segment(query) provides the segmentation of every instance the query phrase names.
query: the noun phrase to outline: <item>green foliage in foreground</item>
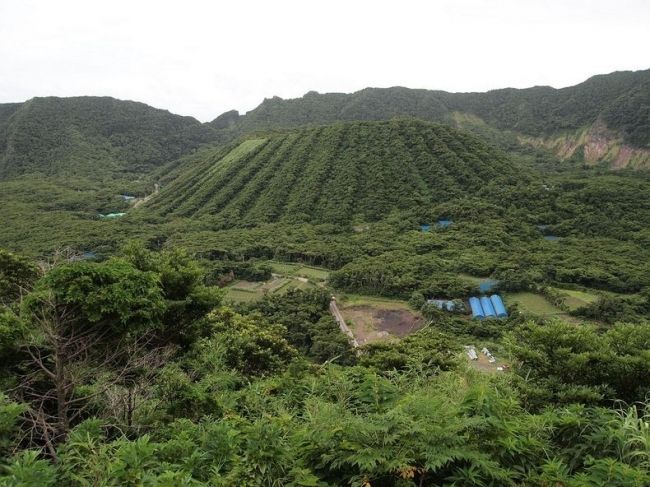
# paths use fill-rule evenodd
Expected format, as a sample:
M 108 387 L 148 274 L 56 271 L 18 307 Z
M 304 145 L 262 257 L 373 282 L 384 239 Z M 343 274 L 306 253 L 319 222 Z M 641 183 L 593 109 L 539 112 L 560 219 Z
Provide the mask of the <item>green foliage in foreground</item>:
M 176 419 L 132 440 L 114 433 L 95 419 L 78 425 L 58 451 L 59 462 L 54 466 L 31 451 L 16 455 L 5 468 L 4 485 L 34 485 L 35 480 L 45 485 L 359 485 L 483 485 L 644 486 L 648 481 L 648 426 L 635 407 L 615 410 L 574 406 L 533 415 L 522 410 L 506 381 L 451 373 L 428 379 L 415 374 L 384 378 L 362 368 L 342 369 L 332 366 L 314 373 L 297 369 L 231 392 L 230 405 L 219 418 L 208 417 L 198 420 Z M 216 394 L 228 384 L 212 380 Z
M 5 305 L 0 330 L 19 330 L 13 339 L 2 342 L 8 357 L 0 367 L 0 486 L 174 485 L 271 486 L 413 486 L 428 485 L 584 487 L 594 485 L 643 487 L 650 482 L 650 429 L 646 397 L 650 389 L 647 326 L 621 324 L 604 332 L 589 326 L 511 321 L 499 322 L 505 333 L 503 352 L 513 364 L 512 372 L 487 375 L 467 367 L 461 345 L 480 336 L 464 319 L 437 313 L 426 328 L 398 342 L 367 346 L 357 357 L 340 339 L 335 322 L 327 321 L 328 292 L 318 289 L 269 296 L 257 304 L 235 310 L 220 305 L 217 292 L 211 305 L 190 297 L 200 291 L 204 273 L 198 264 L 177 248 L 155 253 L 132 243 L 119 256 L 100 263 L 64 262 L 47 271 L 20 305 L 20 298 Z M 182 300 L 187 320 L 165 325 L 168 311 Z M 4 259 L 9 269 L 19 260 Z

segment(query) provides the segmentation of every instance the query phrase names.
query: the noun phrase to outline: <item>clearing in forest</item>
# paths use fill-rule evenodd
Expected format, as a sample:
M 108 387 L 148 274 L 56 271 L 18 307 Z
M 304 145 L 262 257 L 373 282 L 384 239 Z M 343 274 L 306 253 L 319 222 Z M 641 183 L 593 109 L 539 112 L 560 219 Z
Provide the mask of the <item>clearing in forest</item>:
M 570 310 L 574 310 L 585 306 L 595 302 L 598 300 L 598 295 L 584 291 L 565 289 L 553 288 L 559 293 L 564 296 L 564 301 Z
M 287 276 L 298 276 L 307 278 L 314 281 L 325 281 L 329 276 L 329 272 L 327 269 L 296 263 L 292 263 L 270 261 L 268 262 L 275 273 Z
M 572 317 L 552 304 L 542 295 L 529 292 L 512 293 L 504 294 L 504 301 L 508 309 L 513 305 L 517 304 L 521 312 L 532 314 L 544 318 L 559 317 L 568 320 L 573 321 Z
M 508 367 L 507 363 L 506 365 L 499 357 L 495 362 L 490 362 L 488 357 L 479 350 L 477 350 L 478 360 L 473 360 L 467 359 L 471 367 L 482 372 L 490 373 L 494 373 L 503 372 L 503 368 L 504 366 Z
M 425 321 L 420 315 L 413 312 L 405 302 L 368 298 L 355 297 L 347 300 L 339 301 L 339 308 L 343 317 L 360 345 L 374 342 L 395 340 L 417 331 L 425 325 Z
M 293 278 L 275 276 L 267 281 L 259 282 L 255 282 L 243 280 L 236 281 L 226 287 L 226 299 L 235 302 L 252 302 L 261 300 L 267 294 L 273 294 L 283 292 L 293 288 L 302 289 L 307 289 L 315 287 L 316 285 L 300 277 Z

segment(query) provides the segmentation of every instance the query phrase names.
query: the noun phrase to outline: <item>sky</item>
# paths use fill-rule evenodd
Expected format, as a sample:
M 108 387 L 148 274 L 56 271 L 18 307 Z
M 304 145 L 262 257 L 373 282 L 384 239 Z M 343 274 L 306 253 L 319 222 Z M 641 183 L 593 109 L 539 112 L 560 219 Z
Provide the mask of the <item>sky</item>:
M 559 87 L 574 85 L 595 74 L 650 68 L 650 0 L 424 0 L 420 1 L 308 0 L 153 1 L 143 0 L 0 0 L 0 103 L 24 101 L 35 96 L 98 95 L 134 100 L 207 121 L 232 108 L 244 113 L 270 97 L 297 98 L 312 90 L 320 92 L 352 92 L 367 87 L 401 86 L 463 92 L 540 85 Z

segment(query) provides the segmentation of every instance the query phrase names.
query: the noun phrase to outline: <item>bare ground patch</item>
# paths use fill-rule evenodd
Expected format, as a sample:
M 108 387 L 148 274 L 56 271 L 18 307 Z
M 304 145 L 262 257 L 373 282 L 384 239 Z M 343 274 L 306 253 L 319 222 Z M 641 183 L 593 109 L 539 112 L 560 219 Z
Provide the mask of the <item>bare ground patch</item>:
M 424 319 L 408 310 L 399 308 L 393 309 L 380 308 L 368 305 L 351 305 L 340 310 L 342 314 L 360 345 L 373 342 L 390 340 L 403 337 L 416 331 L 424 326 Z

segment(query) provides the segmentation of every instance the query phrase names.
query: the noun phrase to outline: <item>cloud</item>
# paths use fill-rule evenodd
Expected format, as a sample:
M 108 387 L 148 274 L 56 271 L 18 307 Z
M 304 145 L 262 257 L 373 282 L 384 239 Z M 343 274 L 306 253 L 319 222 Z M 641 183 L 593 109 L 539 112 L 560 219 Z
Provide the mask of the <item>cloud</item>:
M 506 86 L 523 87 L 545 83 L 558 87 L 578 83 L 591 75 L 623 69 L 644 69 L 650 33 L 650 3 L 645 1 L 467 1 L 252 1 L 222 2 L 187 0 L 181 2 L 124 0 L 97 2 L 73 0 L 16 2 L 0 0 L 0 102 L 20 101 L 36 96 L 106 95 L 135 100 L 208 121 L 227 109 L 250 110 L 268 96 L 297 97 L 310 90 L 349 92 L 369 86 L 403 86 L 454 91 L 482 91 Z

